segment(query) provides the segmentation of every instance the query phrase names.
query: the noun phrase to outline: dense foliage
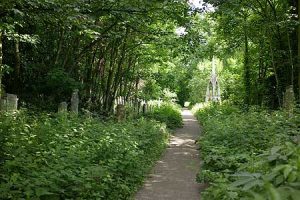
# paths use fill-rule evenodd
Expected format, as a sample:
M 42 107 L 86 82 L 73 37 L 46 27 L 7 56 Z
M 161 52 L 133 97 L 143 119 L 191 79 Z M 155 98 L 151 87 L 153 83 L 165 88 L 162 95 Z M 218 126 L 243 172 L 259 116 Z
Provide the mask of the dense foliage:
M 254 108 L 247 112 L 241 111 L 236 107 L 225 105 L 220 106 L 213 106 L 204 108 L 198 111 L 196 115 L 205 128 L 199 141 L 201 156 L 203 163 L 198 179 L 199 182 L 211 183 L 209 188 L 202 193 L 202 199 L 226 199 L 230 200 L 237 199 L 268 199 L 272 200 L 287 199 L 298 199 L 300 191 L 299 185 L 300 181 L 299 154 L 300 113 L 295 113 L 295 116 L 289 118 L 283 111 L 269 112 Z
M 187 100 L 196 103 L 203 100 L 210 71 L 205 63 L 210 62 L 213 56 L 218 57 L 223 65 L 219 67 L 223 99 L 230 99 L 250 105 L 262 105 L 277 109 L 283 105 L 283 94 L 288 86 L 293 85 L 296 95 L 300 90 L 300 73 L 299 62 L 300 42 L 297 30 L 300 26 L 297 18 L 298 4 L 297 0 L 204 0 L 211 6 L 201 7 L 197 0 L 181 1 L 172 0 L 168 1 L 113 0 L 109 1 L 85 0 L 64 1 L 48 0 L 29 0 L 15 1 L 3 0 L 0 5 L 0 80 L 2 92 L 15 93 L 20 97 L 20 101 L 47 109 L 55 110 L 58 102 L 67 100 L 74 88 L 80 89 L 81 106 L 93 111 L 108 114 L 112 112 L 115 99 L 122 96 L 125 102 L 133 101 L 137 104 L 138 98 L 151 99 L 158 99 L 163 90 L 167 88 L 176 93 L 181 105 Z M 176 34 L 179 27 L 184 31 Z
M 113 0 L 109 1 L 105 0 L 64 0 L 60 1 L 54 0 L 29 0 L 15 1 L 5 0 L 0 2 L 0 75 L 1 93 L 6 92 L 16 94 L 20 97 L 20 101 L 24 102 L 53 111 L 59 102 L 67 100 L 73 89 L 79 89 L 82 102 L 81 106 L 97 112 L 112 113 L 114 100 L 121 95 L 127 102 L 133 99 L 137 101 L 142 85 L 160 73 L 152 72 L 170 65 L 171 57 L 175 57 L 176 41 L 180 40 L 175 31 L 177 27 L 185 24 L 188 20 L 189 2 L 172 0 L 167 1 Z
M 162 122 L 166 124 L 168 128 L 175 129 L 173 128 L 178 128 L 182 126 L 183 122 L 181 114 L 180 109 L 177 105 L 170 103 L 165 103 L 160 106 L 155 107 L 152 111 L 146 114 L 146 117 L 154 119 L 160 122 Z
M 240 104 L 265 106 L 274 109 L 284 106 L 284 95 L 286 88 L 292 85 L 295 93 L 299 101 L 300 77 L 299 57 L 300 47 L 300 35 L 299 16 L 297 19 L 297 12 L 299 12 L 299 1 L 293 0 L 203 0 L 215 6 L 204 12 L 199 12 L 192 18 L 186 28 L 187 34 L 182 38 L 189 44 L 187 48 L 188 58 L 185 63 L 192 65 L 192 78 L 188 81 L 190 94 L 190 101 L 196 103 L 195 100 L 204 101 L 204 97 L 210 76 L 211 67 L 206 63 L 211 63 L 213 56 L 219 59 L 217 66 L 221 88 L 222 99 L 233 101 Z
M 293 113 L 294 99 L 300 100 L 300 17 L 300 0 L 175 0 L 153 1 L 131 0 L 1 0 L 0 5 L 0 101 L 5 105 L 5 93 L 17 94 L 20 107 L 39 110 L 35 113 L 23 111 L 12 114 L 0 112 L 0 199 L 71 199 L 76 197 L 83 199 L 116 199 L 129 198 L 141 182 L 144 175 L 162 150 L 166 141 L 167 133 L 164 127 L 153 120 L 165 123 L 168 128 L 181 127 L 182 121 L 179 109 L 175 105 L 164 104 L 145 114 L 145 119 L 131 120 L 141 113 L 142 102 L 148 103 L 153 100 L 176 101 L 183 105 L 186 100 L 194 104 L 204 101 L 212 68 L 211 60 L 215 58 L 222 100 L 242 107 L 243 109 L 225 105 L 205 108 L 196 113 L 205 130 L 200 140 L 203 168 L 198 178 L 200 182 L 210 182 L 210 187 L 202 194 L 205 199 L 245 199 L 249 198 L 264 199 L 296 198 L 299 193 L 299 113 Z M 57 110 L 58 103 L 69 100 L 74 88 L 79 90 L 80 110 L 95 116 L 101 116 L 102 120 L 75 116 L 64 114 L 45 114 L 39 113 Z M 110 119 L 119 103 L 124 104 L 127 121 L 122 123 L 104 122 L 103 118 Z M 282 107 L 288 110 L 289 114 L 279 111 Z
M 74 196 L 78 199 L 129 199 L 142 182 L 144 176 L 155 161 L 160 155 L 165 146 L 168 137 L 168 133 L 165 127 L 153 121 L 142 119 L 120 123 L 110 122 L 101 122 L 97 119 L 65 115 L 41 114 L 34 114 L 23 111 L 13 114 L 5 114 L 1 113 L 0 118 L 0 199 L 74 199 Z
M 234 57 L 238 59 L 242 66 L 241 71 L 243 87 L 244 92 L 242 96 L 245 104 L 267 105 L 273 108 L 277 108 L 283 105 L 283 94 L 287 86 L 293 85 L 296 92 L 299 92 L 300 69 L 298 64 L 299 52 L 297 44 L 296 29 L 298 25 L 297 12 L 298 2 L 293 0 L 230 0 L 226 1 L 220 0 L 204 0 L 207 2 L 214 4 L 217 8 L 212 16 L 216 21 L 216 25 L 213 29 L 217 43 L 221 44 L 214 47 L 215 53 L 219 55 L 224 61 L 225 66 L 231 67 L 226 62 L 226 57 Z

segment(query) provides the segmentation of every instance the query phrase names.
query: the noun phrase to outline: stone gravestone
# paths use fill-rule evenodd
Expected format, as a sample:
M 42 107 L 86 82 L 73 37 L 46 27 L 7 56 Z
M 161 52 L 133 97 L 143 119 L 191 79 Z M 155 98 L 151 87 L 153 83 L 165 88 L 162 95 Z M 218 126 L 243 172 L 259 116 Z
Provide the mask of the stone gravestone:
M 116 108 L 116 115 L 118 122 L 122 121 L 125 117 L 125 106 L 121 104 L 118 104 Z
M 74 114 L 78 114 L 79 100 L 79 96 L 78 94 L 79 90 L 77 89 L 75 89 L 72 94 L 71 101 L 71 112 L 76 113 Z
M 67 102 L 61 102 L 58 107 L 58 112 L 61 113 L 67 112 Z
M 142 108 L 143 114 L 145 114 L 147 110 L 147 105 L 148 104 L 144 103 Z
M 11 94 L 7 94 L 7 111 L 13 111 L 17 110 L 18 104 L 18 100 L 17 95 Z
M 6 94 L 6 98 L 5 96 L 2 100 L 1 98 L 1 110 L 6 111 L 16 111 L 18 106 L 18 100 L 17 95 L 13 94 Z
M 293 87 L 292 85 L 291 85 L 286 88 L 286 92 L 284 94 L 283 108 L 288 112 L 290 116 L 292 115 L 295 104 L 295 97 Z

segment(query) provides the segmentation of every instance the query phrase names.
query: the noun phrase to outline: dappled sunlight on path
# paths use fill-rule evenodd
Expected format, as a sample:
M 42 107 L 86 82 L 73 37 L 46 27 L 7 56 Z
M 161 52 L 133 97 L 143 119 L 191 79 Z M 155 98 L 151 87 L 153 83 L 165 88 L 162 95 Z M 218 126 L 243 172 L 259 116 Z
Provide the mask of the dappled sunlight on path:
M 182 113 L 184 124 L 182 128 L 176 130 L 175 134 L 171 136 L 168 148 L 160 161 L 158 161 L 145 183 L 142 189 L 137 194 L 135 198 L 137 200 L 188 200 L 200 200 L 200 192 L 205 186 L 196 183 L 196 175 L 200 168 L 199 154 L 195 140 L 199 137 L 200 129 L 197 121 L 189 110 L 184 109 Z

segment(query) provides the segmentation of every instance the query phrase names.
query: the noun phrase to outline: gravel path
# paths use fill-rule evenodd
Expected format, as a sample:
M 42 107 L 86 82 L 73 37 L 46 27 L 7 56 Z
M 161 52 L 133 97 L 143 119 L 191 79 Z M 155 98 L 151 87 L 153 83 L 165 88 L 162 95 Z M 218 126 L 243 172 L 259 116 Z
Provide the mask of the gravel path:
M 142 189 L 136 194 L 135 199 L 138 200 L 200 200 L 200 191 L 204 189 L 205 186 L 196 183 L 196 175 L 200 168 L 199 154 L 194 140 L 198 138 L 200 132 L 200 128 L 197 121 L 189 110 L 184 109 L 182 113 L 184 124 L 183 128 L 177 130 L 171 138 L 169 146 L 160 161 L 158 161 L 145 183 Z

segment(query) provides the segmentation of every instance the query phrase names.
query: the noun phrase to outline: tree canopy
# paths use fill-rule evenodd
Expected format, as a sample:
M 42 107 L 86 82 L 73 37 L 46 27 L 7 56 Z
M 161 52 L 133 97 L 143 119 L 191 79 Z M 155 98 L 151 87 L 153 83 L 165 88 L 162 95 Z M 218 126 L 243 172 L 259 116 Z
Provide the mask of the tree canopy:
M 297 29 L 298 23 L 297 12 L 298 6 L 296 1 L 264 0 L 235 0 L 223 1 L 219 0 L 193 1 L 153 1 L 127 0 L 115 1 L 77 0 L 73 1 L 41 0 L 24 0 L 14 1 L 4 0 L 0 5 L 0 35 L 1 43 L 0 54 L 2 93 L 16 93 L 25 104 L 52 109 L 60 102 L 68 98 L 73 89 L 79 89 L 83 106 L 91 110 L 106 113 L 112 112 L 114 99 L 121 96 L 125 101 L 141 99 L 154 99 L 163 98 L 163 91 L 167 89 L 177 94 L 178 100 L 182 105 L 184 101 L 203 101 L 210 68 L 209 63 L 214 55 L 220 60 L 218 70 L 222 84 L 223 99 L 228 99 L 248 105 L 262 105 L 274 108 L 282 107 L 285 89 L 291 85 L 299 97 L 299 58 Z

